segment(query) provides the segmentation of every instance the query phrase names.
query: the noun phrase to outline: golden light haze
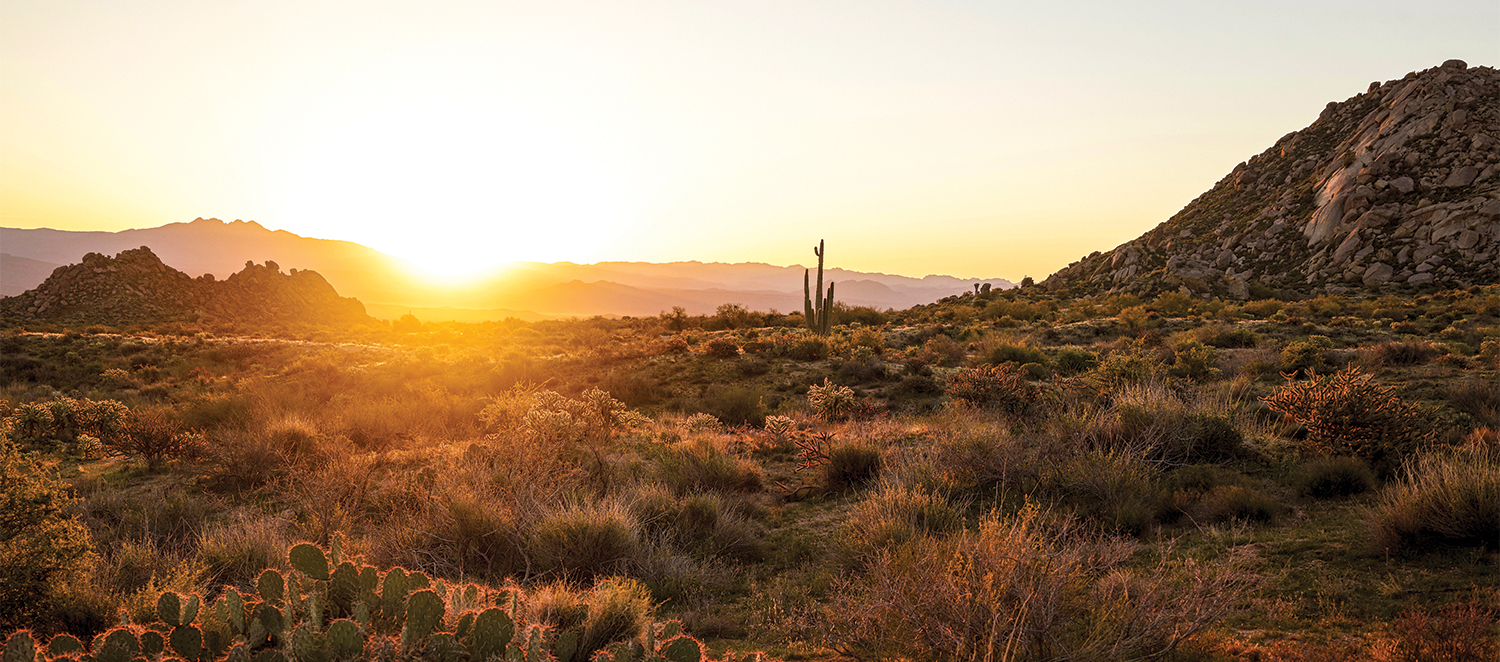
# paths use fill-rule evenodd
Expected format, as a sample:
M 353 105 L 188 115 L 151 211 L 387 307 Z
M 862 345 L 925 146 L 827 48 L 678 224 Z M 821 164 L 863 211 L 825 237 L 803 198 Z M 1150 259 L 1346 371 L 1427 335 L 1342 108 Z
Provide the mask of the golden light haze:
M 1315 119 L 1325 103 L 1450 58 L 1495 65 L 1500 8 L 1494 2 L 1146 3 L 840 2 L 439 2 L 50 2 L 11 0 L 0 6 L 0 226 L 112 231 L 209 217 L 240 218 L 307 236 L 353 240 L 446 274 L 471 272 L 509 261 L 686 260 L 807 264 L 817 239 L 829 240 L 831 264 L 859 271 L 1038 279 L 1094 250 L 1107 250 L 1166 219 L 1242 161 Z

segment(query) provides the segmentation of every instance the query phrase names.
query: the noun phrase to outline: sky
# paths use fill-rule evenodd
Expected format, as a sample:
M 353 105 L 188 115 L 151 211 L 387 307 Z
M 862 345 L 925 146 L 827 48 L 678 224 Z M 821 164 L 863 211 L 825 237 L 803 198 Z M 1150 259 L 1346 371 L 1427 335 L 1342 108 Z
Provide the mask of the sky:
M 115 231 L 211 217 L 249 220 L 304 236 L 350 240 L 455 276 L 511 261 L 699 261 L 809 264 L 818 239 L 828 241 L 828 266 L 896 274 L 1037 280 L 1095 250 L 1109 250 L 1164 221 L 1249 157 L 1315 120 L 1325 104 L 1456 57 L 1476 66 L 1500 66 L 1500 2 L 1284 1 L 996 2 L 949 1 L 421 2 L 5 0 L 0 6 L 0 227 Z

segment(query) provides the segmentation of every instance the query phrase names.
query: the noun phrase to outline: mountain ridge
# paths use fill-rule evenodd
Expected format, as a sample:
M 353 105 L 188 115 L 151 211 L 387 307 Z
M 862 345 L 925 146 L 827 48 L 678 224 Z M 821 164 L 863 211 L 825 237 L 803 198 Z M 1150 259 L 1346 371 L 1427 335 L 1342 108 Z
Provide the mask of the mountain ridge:
M 1173 289 L 1200 296 L 1252 297 L 1277 292 L 1300 294 L 1400 291 L 1425 287 L 1450 287 L 1499 282 L 1500 212 L 1500 71 L 1451 59 L 1440 66 L 1381 83 L 1342 102 L 1330 102 L 1312 125 L 1285 135 L 1270 148 L 1244 162 L 1170 218 L 1139 237 L 1108 251 L 1096 251 L 1056 272 L 1040 284 L 1048 290 L 1075 295 L 1128 292 L 1145 296 Z

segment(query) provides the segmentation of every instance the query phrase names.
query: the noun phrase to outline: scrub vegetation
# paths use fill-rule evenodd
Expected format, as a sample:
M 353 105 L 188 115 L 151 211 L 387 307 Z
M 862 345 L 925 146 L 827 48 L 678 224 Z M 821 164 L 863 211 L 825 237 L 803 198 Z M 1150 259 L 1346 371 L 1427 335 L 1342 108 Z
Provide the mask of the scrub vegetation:
M 403 320 L 387 327 L 40 327 L 0 331 L 0 633 L 10 659 L 551 659 L 1168 660 L 1495 660 L 1500 574 L 1500 285 L 1399 297 L 1232 301 L 1182 296 L 1059 298 L 1033 287 L 971 292 L 900 312 L 832 305 L 830 324 L 810 329 L 802 314 L 758 313 L 727 304 L 718 315 L 469 324 Z

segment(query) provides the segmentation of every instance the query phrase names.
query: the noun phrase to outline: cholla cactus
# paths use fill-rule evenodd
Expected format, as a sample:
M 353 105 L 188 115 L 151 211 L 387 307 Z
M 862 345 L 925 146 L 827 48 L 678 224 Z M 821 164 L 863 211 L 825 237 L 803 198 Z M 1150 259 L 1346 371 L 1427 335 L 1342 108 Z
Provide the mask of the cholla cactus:
M 723 425 L 717 418 L 710 414 L 700 412 L 691 415 L 684 421 L 683 426 L 686 431 L 693 432 L 717 432 L 722 430 Z
M 811 386 L 808 391 L 808 401 L 815 414 L 820 418 L 826 421 L 838 421 L 847 418 L 854 410 L 857 403 L 853 390 L 849 388 L 831 383 L 826 377 L 822 386 L 817 385 Z
M 774 436 L 779 440 L 785 440 L 795 432 L 796 426 L 795 422 L 791 417 L 776 415 L 766 417 L 764 427 L 766 431 Z

